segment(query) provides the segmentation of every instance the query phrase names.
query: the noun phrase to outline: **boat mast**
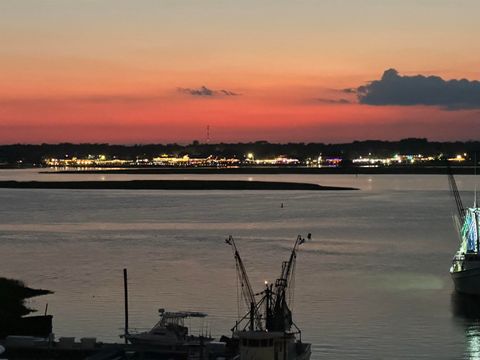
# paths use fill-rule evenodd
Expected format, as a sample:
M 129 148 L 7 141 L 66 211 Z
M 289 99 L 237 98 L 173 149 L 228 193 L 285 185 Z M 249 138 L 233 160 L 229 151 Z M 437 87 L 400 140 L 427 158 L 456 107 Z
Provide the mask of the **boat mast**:
M 477 170 L 477 154 L 475 151 L 474 156 L 474 208 L 477 208 L 477 184 L 476 180 Z
M 262 331 L 262 324 L 258 312 L 258 308 L 257 303 L 255 298 L 255 294 L 253 290 L 246 271 L 244 264 L 236 246 L 233 237 L 229 236 L 230 237 L 224 241 L 228 244 L 231 245 L 236 263 L 237 275 L 239 279 L 242 293 L 245 302 L 248 309 L 250 309 L 251 314 L 250 315 L 250 328 L 253 329 L 255 323 L 258 329 Z M 256 320 L 253 322 L 252 320 Z
M 476 239 L 476 252 L 479 253 L 480 253 L 480 248 L 479 229 L 479 216 L 478 211 L 476 208 L 473 210 L 474 222 L 474 232 Z
M 476 180 L 477 170 L 477 154 L 475 151 L 474 156 L 474 185 L 475 183 L 474 190 L 474 208 L 473 212 L 475 224 L 475 231 L 476 237 L 477 253 L 479 253 L 480 251 L 480 241 L 479 236 L 480 238 L 479 229 L 479 217 L 477 205 L 477 184 Z
M 465 219 L 465 209 L 463 205 L 453 173 L 451 168 L 449 164 L 447 162 L 447 170 L 450 188 L 456 204 L 458 215 L 460 219 L 461 223 L 463 223 Z
M 272 318 L 267 329 L 271 331 L 289 331 L 293 323 L 290 309 L 289 308 L 286 297 L 286 292 L 292 282 L 296 260 L 296 254 L 299 246 L 306 241 L 299 235 L 296 240 L 288 261 L 282 263 L 282 269 L 280 277 L 276 280 L 275 285 L 274 297 L 271 305 L 273 308 L 270 312 Z

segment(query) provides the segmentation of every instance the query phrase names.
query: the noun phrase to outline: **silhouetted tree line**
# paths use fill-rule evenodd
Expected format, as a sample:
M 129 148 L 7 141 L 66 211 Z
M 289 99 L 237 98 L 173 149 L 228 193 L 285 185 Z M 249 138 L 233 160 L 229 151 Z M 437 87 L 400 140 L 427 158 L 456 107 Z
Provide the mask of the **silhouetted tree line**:
M 40 289 L 33 289 L 28 287 L 21 281 L 0 277 L 0 340 L 9 335 L 35 335 L 36 331 L 42 331 L 44 327 L 49 327 L 51 332 L 51 318 L 39 319 L 27 318 L 24 322 L 24 316 L 36 311 L 29 308 L 25 305 L 25 300 L 34 297 L 51 293 L 51 291 Z
M 91 155 L 103 154 L 110 158 L 117 158 L 133 160 L 137 158 L 150 158 L 165 154 L 180 156 L 187 154 L 191 157 L 205 157 L 211 155 L 223 157 L 236 157 L 242 159 L 249 153 L 253 153 L 256 158 L 269 158 L 280 155 L 284 155 L 302 160 L 319 157 L 320 153 L 324 156 L 337 156 L 347 160 L 370 154 L 380 157 L 388 157 L 397 154 L 419 154 L 436 156 L 440 154 L 447 156 L 453 156 L 460 153 L 472 153 L 480 150 L 480 141 L 454 142 L 431 142 L 424 138 L 410 138 L 397 141 L 382 141 L 378 140 L 356 141 L 349 143 L 335 144 L 313 143 L 270 143 L 266 141 L 259 141 L 248 143 L 227 143 L 209 144 L 196 141 L 188 145 L 172 144 L 119 145 L 101 144 L 74 144 L 70 143 L 31 145 L 18 144 L 10 145 L 0 145 L 0 163 L 7 164 L 17 164 L 40 165 L 45 158 L 65 158 L 65 156 L 82 158 Z

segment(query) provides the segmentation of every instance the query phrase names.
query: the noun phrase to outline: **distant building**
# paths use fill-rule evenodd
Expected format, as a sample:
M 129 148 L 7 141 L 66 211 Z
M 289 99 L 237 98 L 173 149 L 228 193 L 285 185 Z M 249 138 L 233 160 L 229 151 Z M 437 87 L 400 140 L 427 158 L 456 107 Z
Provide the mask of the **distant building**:
M 180 157 L 172 156 L 164 154 L 164 155 L 152 159 L 146 158 L 138 158 L 134 160 L 108 159 L 105 155 L 89 156 L 87 158 L 67 157 L 63 159 L 49 158 L 44 160 L 45 165 L 56 167 L 117 167 L 132 166 L 187 167 L 220 167 L 237 166 L 240 164 L 240 160 L 236 158 L 219 158 L 212 156 L 205 158 L 191 158 L 187 155 Z
M 352 160 L 352 163 L 357 166 L 364 167 L 371 167 L 386 166 L 402 164 L 406 165 L 410 164 L 430 162 L 436 160 L 436 158 L 431 156 L 424 156 L 420 154 L 408 155 L 403 155 L 397 154 L 392 157 L 385 158 L 381 158 L 375 157 L 370 154 L 364 157 L 360 156 L 360 157 Z
M 272 159 L 255 159 L 253 155 L 253 154 L 249 153 L 243 164 L 250 165 L 259 165 L 282 166 L 293 166 L 298 165 L 301 163 L 299 159 L 293 158 L 288 158 L 287 156 L 281 155 Z
M 157 157 L 152 160 L 154 166 L 186 167 L 224 167 L 237 166 L 240 164 L 240 160 L 236 158 L 221 158 L 215 157 L 211 155 L 206 158 L 190 158 L 187 154 L 182 157 L 174 157 L 164 154 L 163 156 Z
M 62 159 L 54 158 L 48 158 L 44 160 L 45 166 L 62 167 L 118 167 L 123 166 L 130 165 L 134 162 L 130 160 L 123 160 L 114 158 L 112 159 L 107 159 L 106 155 L 102 155 L 94 156 L 90 155 L 86 158 L 68 157 Z
M 320 155 L 315 159 L 307 159 L 305 163 L 306 163 L 307 166 L 312 167 L 336 167 L 340 166 L 343 160 L 342 158 L 338 157 L 327 157 Z

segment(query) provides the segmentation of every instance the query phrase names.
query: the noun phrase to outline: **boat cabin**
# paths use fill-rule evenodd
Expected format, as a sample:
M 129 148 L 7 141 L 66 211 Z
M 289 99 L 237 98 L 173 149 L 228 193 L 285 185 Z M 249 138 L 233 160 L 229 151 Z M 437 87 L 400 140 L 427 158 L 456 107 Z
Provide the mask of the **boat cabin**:
M 286 360 L 302 358 L 302 354 L 310 353 L 303 348 L 305 344 L 295 341 L 295 337 L 294 334 L 286 334 L 282 332 L 250 331 L 240 331 L 235 334 L 239 340 L 239 354 L 241 360 Z

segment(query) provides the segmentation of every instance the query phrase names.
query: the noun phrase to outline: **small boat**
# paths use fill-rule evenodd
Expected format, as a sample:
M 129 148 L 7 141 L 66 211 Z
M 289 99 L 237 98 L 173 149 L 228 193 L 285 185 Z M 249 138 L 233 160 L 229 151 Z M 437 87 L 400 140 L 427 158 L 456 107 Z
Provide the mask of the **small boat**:
M 229 357 L 236 360 L 309 360 L 311 353 L 311 344 L 302 342 L 301 337 L 301 331 L 293 321 L 290 308 L 293 297 L 293 285 L 295 265 L 298 248 L 306 240 L 298 235 L 293 248 L 289 260 L 282 262 L 281 276 L 272 284 L 266 283 L 263 292 L 255 293 L 252 288 L 243 263 L 232 237 L 229 237 L 226 241 L 233 249 L 241 293 L 249 311 L 238 321 L 232 329 L 232 337 L 226 341 L 228 348 Z
M 163 309 L 159 309 L 160 319 L 152 329 L 146 332 L 135 333 L 129 332 L 124 335 L 127 341 L 133 344 L 159 347 L 173 349 L 177 349 L 182 347 L 191 346 L 202 345 L 212 340 L 209 336 L 198 336 L 189 334 L 189 329 L 184 324 L 184 320 L 187 318 L 205 318 L 207 314 L 199 312 L 184 311 L 180 312 L 168 312 Z
M 476 190 L 473 207 L 467 208 L 464 207 L 454 178 L 450 171 L 449 176 L 450 185 L 457 207 L 458 214 L 455 218 L 455 221 L 460 242 L 460 246 L 453 258 L 452 265 L 450 269 L 450 273 L 454 283 L 456 291 L 459 293 L 473 295 L 480 295 L 480 209 L 477 205 L 476 194 Z

